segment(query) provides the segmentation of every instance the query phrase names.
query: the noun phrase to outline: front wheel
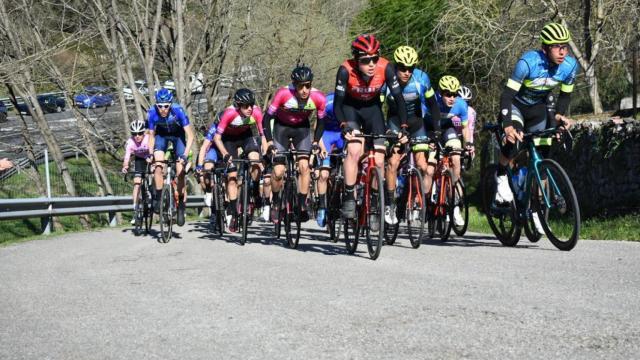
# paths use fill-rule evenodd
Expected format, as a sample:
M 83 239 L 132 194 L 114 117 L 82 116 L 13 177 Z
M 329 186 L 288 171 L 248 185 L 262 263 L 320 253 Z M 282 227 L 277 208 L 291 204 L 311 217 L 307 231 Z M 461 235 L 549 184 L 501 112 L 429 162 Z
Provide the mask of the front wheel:
M 295 205 L 297 204 L 297 195 L 295 191 L 295 184 L 292 183 L 291 180 L 287 180 L 286 188 L 284 193 L 286 198 L 285 207 L 285 233 L 288 246 L 293 249 L 297 248 L 299 241 L 301 226 L 300 215 L 294 212 L 299 208 Z M 293 229 L 294 225 L 296 229 Z
M 425 225 L 426 203 L 426 195 L 424 189 L 424 185 L 422 175 L 417 171 L 413 171 L 409 178 L 409 186 L 405 187 L 404 191 L 407 191 L 407 198 L 405 210 L 405 218 L 407 222 L 407 231 L 411 245 L 415 249 L 420 248 Z
M 174 211 L 173 191 L 170 185 L 165 184 L 162 189 L 160 203 L 160 233 L 161 235 L 160 242 L 164 243 L 168 243 L 172 236 L 172 230 Z
M 240 198 L 241 202 L 239 203 L 240 207 L 239 211 L 237 213 L 239 216 L 239 223 L 241 227 L 241 233 L 240 244 L 245 245 L 247 239 L 248 223 L 248 217 L 252 215 L 249 213 L 248 202 L 248 181 L 244 178 L 241 189 L 241 194 Z
M 466 195 L 466 189 L 462 180 L 463 179 L 458 179 L 454 187 L 454 209 L 453 230 L 457 236 L 464 236 L 467 230 L 469 221 L 469 209 L 467 200 Z M 463 220 L 458 224 L 458 219 Z
M 365 198 L 362 200 L 370 205 L 365 207 L 366 210 L 364 222 L 366 225 L 364 229 L 366 237 L 368 252 L 371 259 L 375 260 L 379 257 L 381 249 L 383 245 L 384 237 L 384 184 L 381 170 L 376 167 L 369 169 L 369 183 L 366 185 Z
M 537 179 L 534 179 L 532 187 L 532 209 L 537 213 L 539 220 L 546 235 L 555 247 L 564 251 L 568 251 L 574 248 L 578 240 L 580 231 L 580 211 L 575 191 L 569 178 L 563 168 L 555 161 L 551 159 L 544 159 L 539 164 L 538 171 L 542 184 L 548 183 L 541 188 L 549 187 L 547 191 L 538 191 L 540 185 Z
M 491 229 L 500 242 L 505 246 L 515 246 L 519 240 L 521 232 L 521 226 L 519 225 L 515 200 L 509 203 L 504 204 L 500 204 L 495 201 L 495 197 L 497 189 L 497 165 L 489 165 L 485 171 L 485 175 L 482 179 L 482 187 L 483 209 Z

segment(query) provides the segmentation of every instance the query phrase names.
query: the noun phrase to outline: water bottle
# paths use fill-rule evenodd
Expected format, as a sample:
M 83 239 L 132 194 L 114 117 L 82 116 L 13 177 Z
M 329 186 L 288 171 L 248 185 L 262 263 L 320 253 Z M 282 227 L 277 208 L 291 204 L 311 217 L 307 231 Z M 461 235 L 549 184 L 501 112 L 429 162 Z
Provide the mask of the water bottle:
M 519 201 L 524 197 L 525 189 L 525 185 L 527 173 L 527 168 L 523 166 L 518 170 L 516 174 L 513 175 L 512 180 L 516 196 Z
M 402 193 L 405 186 L 405 180 L 406 182 L 405 176 L 399 176 L 397 179 L 396 193 L 396 197 L 400 197 L 400 196 Z

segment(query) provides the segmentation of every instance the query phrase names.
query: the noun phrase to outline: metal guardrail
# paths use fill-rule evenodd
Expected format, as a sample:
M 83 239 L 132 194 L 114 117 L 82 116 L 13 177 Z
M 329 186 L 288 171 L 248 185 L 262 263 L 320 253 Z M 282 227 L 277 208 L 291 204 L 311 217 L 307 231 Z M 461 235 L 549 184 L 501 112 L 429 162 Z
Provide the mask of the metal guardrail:
M 107 196 L 105 197 L 68 197 L 46 198 L 47 197 L 24 199 L 0 199 L 0 220 L 24 219 L 35 218 L 41 218 L 42 227 L 43 233 L 47 233 L 51 230 L 52 216 L 63 216 L 102 213 L 107 213 L 109 217 L 110 225 L 116 226 L 115 215 L 117 212 L 128 211 L 132 211 L 133 202 L 131 196 Z M 191 208 L 201 208 L 205 207 L 203 195 L 188 195 L 187 200 L 186 207 Z

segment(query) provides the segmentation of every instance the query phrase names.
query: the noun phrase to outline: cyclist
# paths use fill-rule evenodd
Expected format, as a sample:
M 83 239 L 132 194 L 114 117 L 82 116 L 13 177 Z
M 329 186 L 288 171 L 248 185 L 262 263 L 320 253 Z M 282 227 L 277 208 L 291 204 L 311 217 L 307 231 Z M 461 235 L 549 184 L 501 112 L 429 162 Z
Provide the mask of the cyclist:
M 425 137 L 427 133 L 424 124 L 423 117 L 428 106 L 431 113 L 435 114 L 434 118 L 440 118 L 440 112 L 436 98 L 427 73 L 415 67 L 418 62 L 418 54 L 414 48 L 407 46 L 400 46 L 394 51 L 395 71 L 399 81 L 406 107 L 408 131 L 411 137 L 416 138 Z M 398 146 L 392 146 L 388 162 L 386 175 L 387 187 L 385 214 L 385 221 L 389 224 L 397 224 L 398 220 L 396 216 L 395 194 L 398 168 L 402 157 L 402 149 Z M 396 99 L 386 87 L 383 91 L 388 105 L 387 123 L 390 130 L 396 132 L 401 131 Z M 429 145 L 425 144 L 413 145 L 411 150 L 415 153 L 416 165 L 426 177 L 427 167 L 427 159 L 426 154 L 429 150 Z
M 196 171 L 202 172 L 206 152 L 213 142 L 220 152 L 224 162 L 229 162 L 233 159 L 239 157 L 238 149 L 242 147 L 242 151 L 250 160 L 259 160 L 261 149 L 266 147 L 262 125 L 263 115 L 259 107 L 255 105 L 255 95 L 250 89 L 242 88 L 235 92 L 233 99 L 233 105 L 225 109 L 220 116 L 217 127 L 212 126 L 208 133 L 202 146 Z M 229 201 L 227 209 L 227 221 L 229 225 L 229 231 L 235 232 L 237 227 L 237 201 L 238 195 L 237 172 L 235 166 L 231 166 L 227 178 L 227 194 Z M 259 192 L 259 184 L 260 164 L 253 164 L 251 169 L 252 187 L 256 200 Z
M 149 146 L 148 148 L 149 137 L 146 133 L 145 120 L 135 120 L 130 123 L 129 129 L 132 137 L 128 139 L 125 145 L 125 154 L 122 169 L 122 173 L 127 174 L 129 167 L 129 162 L 132 154 L 135 155 L 134 168 L 133 205 L 134 214 L 135 214 L 138 206 L 137 201 L 142 179 L 146 172 L 146 157 L 149 153 Z M 135 217 L 131 220 L 131 224 L 134 225 L 137 219 Z
M 461 176 L 460 153 L 462 149 L 462 143 L 459 138 L 461 135 L 464 140 L 466 149 L 473 152 L 473 146 L 469 139 L 468 131 L 466 130 L 468 119 L 468 104 L 457 94 L 461 88 L 459 80 L 453 76 L 445 75 L 439 80 L 439 92 L 436 94 L 441 113 L 440 127 L 442 131 L 441 141 L 443 142 L 445 147 L 450 147 L 454 150 L 451 154 L 451 159 L 453 167 L 453 177 L 452 182 L 455 183 Z M 429 168 L 426 182 L 431 189 L 432 179 L 437 161 L 434 153 L 429 158 Z M 460 226 L 464 224 L 464 220 L 461 215 L 459 207 L 455 207 L 453 216 L 455 224 Z M 428 117 L 431 120 L 427 122 L 432 124 L 435 119 L 429 112 Z
M 199 182 L 205 195 L 204 201 L 206 206 L 210 207 L 213 199 L 210 184 L 210 178 L 207 177 L 203 178 L 201 176 L 204 169 L 208 171 L 212 170 L 221 157 L 218 153 L 216 146 L 211 146 L 211 142 L 216 132 L 218 117 L 216 117 L 209 127 L 204 133 L 204 140 L 197 158 L 195 172 Z
M 522 140 L 524 130 L 529 132 L 542 130 L 558 126 L 560 130 L 568 129 L 574 122 L 563 115 L 567 112 L 577 73 L 577 60 L 569 55 L 570 32 L 564 25 L 556 23 L 550 23 L 544 26 L 540 34 L 541 49 L 526 51 L 517 62 L 515 68 L 504 89 L 500 99 L 500 121 L 504 130 L 505 139 L 501 147 L 498 171 L 496 201 L 501 203 L 513 201 L 513 194 L 508 184 L 507 167 L 516 152 L 516 142 Z M 560 93 L 557 100 L 555 116 L 548 116 L 547 101 L 552 90 L 560 84 Z M 533 218 L 536 228 L 540 233 L 544 232 L 535 212 Z M 541 139 L 538 145 L 550 145 L 549 139 Z M 547 154 L 548 147 L 541 150 L 543 156 Z
M 173 102 L 173 95 L 167 88 L 161 88 L 156 93 L 155 98 L 156 104 L 148 110 L 149 136 L 150 134 L 149 147 L 150 154 L 148 161 L 152 158 L 156 163 L 154 173 L 156 193 L 154 200 L 154 209 L 159 213 L 159 203 L 163 182 L 163 163 L 168 146 L 171 142 L 175 150 L 177 159 L 176 165 L 177 187 L 179 198 L 177 217 L 177 223 L 180 227 L 185 223 L 185 204 L 186 198 L 185 175 L 184 169 L 187 164 L 189 155 L 194 139 L 194 130 L 181 105 Z
M 335 150 L 343 151 L 344 145 L 340 125 L 335 116 L 333 109 L 334 93 L 330 93 L 326 97 L 325 119 L 324 124 L 324 131 L 321 139 L 320 146 L 322 150 L 321 153 L 324 158 L 321 165 L 317 185 L 319 200 L 319 207 L 316 220 L 319 226 L 323 228 L 326 224 L 327 193 L 327 184 L 330 173 L 331 165 L 331 159 L 326 154 L 331 153 Z
M 268 109 L 263 121 L 263 126 L 270 149 L 277 151 L 287 151 L 290 138 L 295 149 L 308 154 L 297 157 L 298 161 L 299 180 L 298 187 L 298 204 L 300 204 L 300 221 L 308 221 L 308 211 L 307 196 L 310 185 L 309 155 L 312 149 L 317 152 L 319 148 L 318 143 L 323 133 L 326 102 L 325 95 L 320 91 L 312 87 L 313 73 L 311 69 L 303 64 L 295 67 L 290 75 L 292 83 L 288 86 L 280 88 L 276 93 Z M 276 216 L 282 188 L 285 169 L 282 157 L 276 157 L 274 161 L 271 179 L 272 203 L 272 220 L 277 222 Z M 311 133 L 310 116 L 315 110 L 317 114 L 317 119 L 315 131 Z M 270 119 L 274 119 L 273 135 L 269 126 Z
M 472 149 L 471 153 L 472 159 L 475 155 L 475 150 L 473 146 L 474 140 L 474 135 L 475 127 L 477 116 L 476 110 L 471 106 L 471 102 L 473 99 L 473 95 L 472 90 L 466 86 L 462 86 L 458 92 L 458 96 L 467 102 L 468 108 L 468 118 L 467 125 L 465 128 Z
M 353 58 L 345 60 L 338 69 L 336 79 L 334 103 L 334 113 L 340 124 L 347 143 L 347 155 L 344 161 L 345 183 L 346 198 L 343 202 L 342 209 L 343 216 L 352 219 L 356 217 L 355 206 L 355 185 L 357 178 L 358 164 L 363 151 L 364 141 L 354 136 L 362 131 L 368 134 L 385 134 L 385 127 L 380 98 L 382 87 L 386 84 L 391 94 L 396 98 L 401 131 L 398 135 L 401 140 L 406 143 L 407 113 L 402 91 L 393 67 L 388 61 L 379 55 L 380 43 L 373 34 L 364 34 L 356 37 L 351 46 Z M 376 166 L 384 172 L 384 159 L 386 148 L 384 139 L 376 139 L 374 142 Z M 375 220 L 371 224 L 378 224 Z

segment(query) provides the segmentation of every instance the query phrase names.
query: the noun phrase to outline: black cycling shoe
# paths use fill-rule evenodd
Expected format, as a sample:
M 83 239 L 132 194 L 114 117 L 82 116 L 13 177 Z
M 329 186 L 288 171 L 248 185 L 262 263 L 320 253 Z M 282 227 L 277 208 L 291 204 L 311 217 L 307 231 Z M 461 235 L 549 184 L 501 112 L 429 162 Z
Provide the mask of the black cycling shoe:
M 355 219 L 356 217 L 356 203 L 354 199 L 348 199 L 343 201 L 342 208 L 342 215 L 344 218 L 351 219 Z
M 177 225 L 179 226 L 183 226 L 185 222 L 185 206 L 184 202 L 180 201 L 178 205 L 177 214 Z

